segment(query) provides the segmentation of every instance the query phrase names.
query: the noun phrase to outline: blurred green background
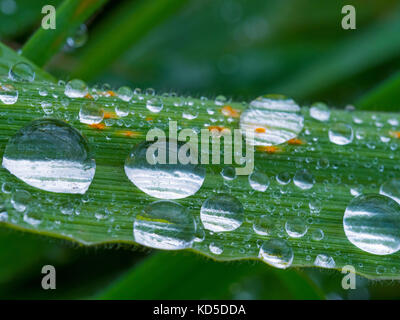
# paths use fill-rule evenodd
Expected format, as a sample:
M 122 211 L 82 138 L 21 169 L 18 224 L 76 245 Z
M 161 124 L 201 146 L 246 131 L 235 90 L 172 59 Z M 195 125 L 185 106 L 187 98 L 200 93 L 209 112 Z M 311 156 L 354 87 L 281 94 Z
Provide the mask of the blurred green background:
M 158 92 L 174 92 L 195 97 L 224 95 L 235 100 L 248 101 L 262 94 L 271 93 L 287 94 L 303 105 L 320 100 L 339 108 L 353 103 L 400 69 L 400 2 L 395 0 L 322 1 L 318 0 L 134 0 L 109 1 L 86 22 L 87 31 L 71 38 L 75 45 L 65 46 L 44 68 L 62 81 L 77 77 L 93 85 L 106 83 L 113 87 L 127 85 L 133 88 L 153 88 Z M 248 262 L 217 263 L 190 253 L 158 252 L 142 249 L 116 246 L 93 248 L 83 248 L 66 242 L 0 229 L 0 299 L 35 298 L 96 298 L 169 299 L 175 298 L 212 299 L 216 298 L 231 299 L 395 299 L 400 297 L 399 283 L 388 281 L 374 282 L 358 278 L 356 290 L 344 291 L 341 286 L 342 273 L 315 269 L 283 271 L 275 270 L 262 263 Z M 41 24 L 41 7 L 46 4 L 59 5 L 62 0 L 0 0 L 0 40 L 18 51 Z M 41 267 L 48 263 L 57 268 L 57 290 L 41 290 Z M 357 30 L 343 30 L 341 26 L 342 8 L 346 4 L 355 5 L 357 12 Z

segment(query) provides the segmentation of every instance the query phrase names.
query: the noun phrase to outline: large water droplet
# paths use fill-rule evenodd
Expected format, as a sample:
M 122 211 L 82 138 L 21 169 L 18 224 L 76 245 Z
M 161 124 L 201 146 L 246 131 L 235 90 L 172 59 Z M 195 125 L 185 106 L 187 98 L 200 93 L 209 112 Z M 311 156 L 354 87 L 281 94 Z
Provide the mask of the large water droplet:
M 300 107 L 292 100 L 283 96 L 271 95 L 263 96 L 251 101 L 249 108 L 242 113 L 240 119 L 240 128 L 243 133 L 247 130 L 254 132 L 254 141 L 247 139 L 249 143 L 256 145 L 268 146 L 281 144 L 297 136 L 303 128 L 304 119 L 300 111 Z
M 400 248 L 400 205 L 395 201 L 385 196 L 376 194 L 361 195 L 351 200 L 345 211 L 343 222 L 344 230 L 347 237 L 350 242 L 359 248 L 367 252 L 378 255 L 385 255 L 397 252 Z
M 85 193 L 89 187 L 93 179 L 96 165 L 94 159 L 91 158 L 87 142 L 78 131 L 62 121 L 49 119 L 40 119 L 32 122 L 18 131 L 9 141 L 6 147 L 3 159 L 2 166 L 14 175 L 26 183 L 37 188 L 48 191 L 60 193 Z
M 281 239 L 273 239 L 267 241 L 263 243 L 260 249 L 259 256 L 264 261 L 270 265 L 277 268 L 284 269 L 290 267 L 293 261 L 294 255 L 292 249 L 286 241 Z
M 354 137 L 353 130 L 351 126 L 343 123 L 336 123 L 330 128 L 329 133 L 329 140 L 333 143 L 339 145 L 346 145 L 352 142 Z
M 141 213 L 136 216 L 133 226 L 133 233 L 135 241 L 143 245 L 154 248 L 169 250 L 173 250 L 184 249 L 190 247 L 194 241 L 196 228 L 193 216 L 181 205 L 172 201 L 165 200 L 161 200 L 153 203 L 146 207 Z
M 0 100 L 3 104 L 10 105 L 11 105 L 17 102 L 18 98 L 18 90 L 13 86 L 9 84 L 0 85 Z
M 394 178 L 387 181 L 381 185 L 379 193 L 386 196 L 391 198 L 400 204 L 400 179 Z
M 244 216 L 244 212 L 243 207 L 240 201 L 234 197 L 230 195 L 226 194 L 218 194 L 212 196 L 203 202 L 200 213 L 201 220 L 205 228 L 212 231 L 217 232 L 223 232 L 232 231 L 240 227 L 243 222 Z
M 158 113 L 159 112 L 163 109 L 163 103 L 161 99 L 157 97 L 155 97 L 148 100 L 147 99 L 146 105 L 147 109 L 152 112 L 154 113 Z
M 175 199 L 184 198 L 193 195 L 199 190 L 203 183 L 205 178 L 205 170 L 202 166 L 195 164 L 181 164 L 178 160 L 176 164 L 172 164 L 171 155 L 176 159 L 178 150 L 184 144 L 180 142 L 159 141 L 154 143 L 150 142 L 145 142 L 140 144 L 133 149 L 125 162 L 125 172 L 130 181 L 134 183 L 139 189 L 151 196 L 162 199 Z M 168 160 L 166 163 L 160 163 L 150 164 L 147 157 L 148 152 L 150 157 L 154 160 L 162 154 L 165 154 Z
M 28 63 L 22 62 L 18 62 L 11 67 L 9 71 L 9 78 L 13 81 L 21 81 L 30 82 L 34 81 L 35 77 L 35 73 L 32 67 Z

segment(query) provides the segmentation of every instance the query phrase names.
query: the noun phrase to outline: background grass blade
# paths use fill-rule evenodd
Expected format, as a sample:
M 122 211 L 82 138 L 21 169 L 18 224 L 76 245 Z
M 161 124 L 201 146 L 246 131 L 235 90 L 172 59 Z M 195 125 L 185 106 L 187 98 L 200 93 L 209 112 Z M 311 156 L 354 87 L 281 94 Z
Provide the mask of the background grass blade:
M 24 46 L 22 50 L 22 54 L 36 64 L 41 67 L 45 65 L 62 47 L 65 43 L 67 37 L 72 35 L 77 28 L 79 26 L 87 20 L 97 10 L 108 0 L 84 0 L 80 1 L 72 0 L 65 0 L 56 11 L 56 29 L 52 30 L 52 29 L 45 30 L 40 26 L 36 33 L 32 36 Z
M 400 49 L 400 40 L 397 32 L 400 28 L 400 10 L 398 7 L 393 13 L 390 19 L 375 24 L 370 26 L 366 29 L 356 30 L 353 35 L 338 43 L 332 51 L 321 56 L 321 58 L 311 63 L 282 81 L 277 83 L 268 89 L 271 92 L 279 92 L 300 99 L 305 99 L 311 96 L 323 99 L 323 95 L 318 94 L 344 80 L 354 76 L 368 68 L 372 68 L 392 59 L 398 56 Z
M 93 40 L 88 43 L 85 47 L 75 71 L 73 73 L 72 77 L 91 80 L 128 49 L 134 45 L 144 37 L 147 33 L 172 15 L 184 5 L 185 1 L 181 0 L 142 0 L 138 1 L 128 1 L 117 9 L 116 13 L 112 15 L 97 28 L 93 36 Z
M 55 80 L 51 75 L 39 68 L 34 64 L 26 58 L 15 53 L 15 51 L 9 48 L 0 42 L 0 74 L 7 75 L 10 69 L 15 63 L 20 62 L 25 62 L 30 64 L 34 70 L 36 75 L 35 78 L 39 81 L 49 81 L 54 82 Z
M 400 72 L 397 72 L 390 78 L 363 96 L 356 102 L 356 106 L 360 108 L 360 110 L 377 110 L 394 111 L 398 111 L 400 107 Z
M 296 270 L 282 271 L 269 268 L 258 262 L 217 262 L 187 253 L 177 253 L 159 252 L 128 271 L 102 292 L 94 298 L 107 299 L 233 299 L 320 299 L 324 297 L 306 276 L 299 274 Z M 268 282 L 268 290 L 260 290 L 262 286 L 253 285 L 256 282 Z M 242 290 L 244 286 L 246 290 Z

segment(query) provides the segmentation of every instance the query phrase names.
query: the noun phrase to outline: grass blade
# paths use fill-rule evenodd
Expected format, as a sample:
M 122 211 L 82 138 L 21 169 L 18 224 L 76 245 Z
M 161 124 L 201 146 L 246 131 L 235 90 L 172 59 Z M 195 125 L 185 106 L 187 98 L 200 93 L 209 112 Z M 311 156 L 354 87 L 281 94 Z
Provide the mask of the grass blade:
M 29 59 L 37 65 L 41 67 L 45 65 L 60 49 L 64 45 L 67 38 L 69 36 L 97 10 L 108 0 L 84 0 L 80 1 L 72 0 L 65 0 L 57 10 L 56 19 L 56 29 L 50 29 L 46 30 L 41 27 L 36 32 L 28 41 L 24 46 L 22 50 L 22 55 Z
M 117 12 L 97 28 L 92 40 L 84 48 L 75 71 L 71 77 L 88 80 L 91 80 L 113 62 L 129 48 L 139 41 L 152 29 L 175 13 L 184 5 L 185 1 L 181 0 L 148 0 L 144 1 L 129 1 L 119 8 Z

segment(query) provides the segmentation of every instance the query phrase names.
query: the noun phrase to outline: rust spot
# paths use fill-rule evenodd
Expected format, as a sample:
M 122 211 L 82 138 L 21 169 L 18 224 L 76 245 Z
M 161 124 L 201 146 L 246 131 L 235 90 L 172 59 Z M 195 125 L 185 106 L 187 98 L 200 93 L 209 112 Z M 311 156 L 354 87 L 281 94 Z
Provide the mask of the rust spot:
M 257 151 L 269 153 L 271 154 L 283 151 L 282 148 L 275 146 L 258 146 L 256 147 Z
M 93 100 L 94 99 L 92 95 L 88 93 L 83 97 L 87 99 L 92 99 Z
M 227 105 L 221 109 L 221 113 L 225 116 L 229 117 L 238 118 L 240 115 L 240 111 L 232 108 L 231 106 Z
M 118 118 L 118 117 L 115 112 L 107 111 L 104 114 L 104 119 L 114 119 Z
M 266 131 L 266 129 L 264 128 L 256 128 L 255 131 L 257 133 L 265 133 Z
M 302 145 L 306 143 L 302 140 L 297 138 L 293 138 L 293 139 L 288 140 L 288 144 L 293 145 Z
M 140 133 L 139 132 L 129 131 L 130 130 L 126 130 L 124 131 L 120 131 L 119 133 L 127 137 L 136 137 L 140 135 Z
M 93 129 L 101 130 L 105 129 L 106 125 L 105 127 L 105 124 L 101 123 L 97 124 L 90 124 L 89 127 Z
M 208 129 L 209 131 L 216 130 L 220 132 L 221 132 L 225 129 L 226 129 L 225 127 L 217 126 L 209 126 Z
M 145 120 L 148 121 L 153 121 L 154 119 L 152 117 L 148 116 L 148 118 L 147 116 Z
M 113 91 L 109 90 L 110 91 L 107 91 L 108 96 L 115 97 L 116 95 Z
M 394 138 L 400 139 L 400 131 L 389 131 L 389 135 Z

